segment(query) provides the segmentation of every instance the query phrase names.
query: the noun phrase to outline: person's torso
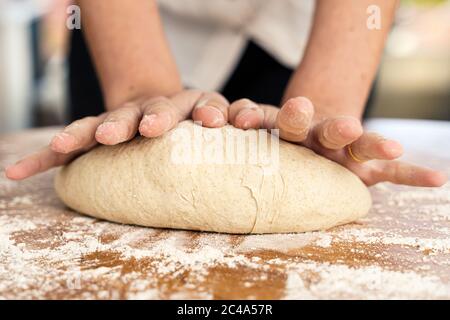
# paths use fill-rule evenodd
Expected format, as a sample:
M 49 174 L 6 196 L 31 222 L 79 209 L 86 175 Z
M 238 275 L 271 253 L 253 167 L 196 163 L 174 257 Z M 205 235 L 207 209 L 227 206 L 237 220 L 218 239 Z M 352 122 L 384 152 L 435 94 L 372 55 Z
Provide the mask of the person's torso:
M 183 81 L 188 85 L 194 87 L 200 87 L 206 90 L 216 90 L 222 86 L 236 64 L 247 41 L 251 39 L 268 52 L 281 63 L 289 67 L 294 68 L 300 60 L 307 42 L 315 0 L 162 0 L 158 0 L 164 25 L 169 41 L 182 74 Z

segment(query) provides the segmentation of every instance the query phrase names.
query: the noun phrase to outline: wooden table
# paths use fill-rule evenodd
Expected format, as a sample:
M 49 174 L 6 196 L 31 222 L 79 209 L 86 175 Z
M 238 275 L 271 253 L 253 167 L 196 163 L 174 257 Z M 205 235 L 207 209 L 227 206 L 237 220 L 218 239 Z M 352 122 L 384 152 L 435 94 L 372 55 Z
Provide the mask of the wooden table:
M 156 229 L 115 224 L 83 216 L 64 207 L 57 198 L 52 187 L 53 171 L 22 182 L 11 182 L 0 176 L 0 297 L 16 299 L 121 299 L 220 298 L 261 299 L 408 298 L 450 298 L 450 185 L 437 189 L 402 187 L 384 184 L 371 188 L 374 204 L 369 216 L 355 223 L 324 232 L 278 235 L 258 235 L 242 236 Z M 410 159 L 450 172 L 450 123 L 419 123 L 376 121 L 368 125 L 388 132 L 403 124 L 402 132 L 409 142 L 407 153 Z M 56 129 L 39 129 L 0 137 L 0 168 L 47 142 Z M 421 135 L 430 136 L 436 131 L 441 132 L 435 137 L 438 143 L 425 142 Z M 416 136 L 422 143 L 421 148 L 413 148 Z

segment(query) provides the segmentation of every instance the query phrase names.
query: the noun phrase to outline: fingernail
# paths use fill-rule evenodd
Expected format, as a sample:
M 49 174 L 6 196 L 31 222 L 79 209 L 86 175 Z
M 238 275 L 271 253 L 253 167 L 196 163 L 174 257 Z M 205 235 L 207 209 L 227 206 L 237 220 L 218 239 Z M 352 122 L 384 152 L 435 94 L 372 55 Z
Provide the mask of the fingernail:
M 52 149 L 56 149 L 53 151 L 61 152 L 65 152 L 71 148 L 75 143 L 75 138 L 71 135 L 67 133 L 63 132 L 57 134 L 52 140 L 50 144 L 52 148 Z
M 249 115 L 253 113 L 258 109 L 255 108 L 247 108 L 249 109 L 245 109 L 241 110 L 239 114 L 237 115 L 236 120 L 238 122 L 243 121 L 241 125 L 241 128 L 244 129 L 248 129 L 252 127 L 252 121 L 249 119 L 248 118 Z
M 337 122 L 335 127 L 337 130 L 340 136 L 342 136 L 345 138 L 348 136 L 352 136 L 352 127 L 346 123 Z
M 53 140 L 63 140 L 69 136 L 70 135 L 64 132 L 61 132 L 54 136 Z
M 159 114 L 149 114 L 144 116 L 141 122 L 139 129 L 144 131 L 147 135 L 153 136 L 154 135 L 158 135 L 164 132 L 169 130 L 171 127 L 171 117 L 169 113 L 161 113 Z
M 105 122 L 98 126 L 96 133 L 98 135 L 104 135 L 106 130 L 107 131 L 109 130 L 111 131 L 115 131 L 112 129 L 115 129 L 116 125 L 116 123 L 114 122 Z
M 224 122 L 225 120 L 223 114 L 217 109 L 213 107 L 209 106 L 205 107 L 210 111 L 212 117 L 211 120 L 211 124 L 214 125 L 218 125 Z
M 152 126 L 156 120 L 158 116 L 155 114 L 148 114 L 150 115 L 145 115 L 142 121 L 144 121 L 142 122 L 149 126 Z
M 308 123 L 309 117 L 307 112 L 302 110 L 296 110 L 288 109 L 280 113 L 281 120 L 289 127 L 297 129 L 307 125 Z
M 387 151 L 391 153 L 402 153 L 403 151 L 403 147 L 395 141 L 386 139 L 383 141 L 383 145 L 386 150 Z
M 156 114 L 145 115 L 143 120 L 145 123 L 145 125 L 150 127 L 154 126 L 157 121 L 158 117 L 161 124 L 161 121 L 164 125 L 164 130 L 167 131 L 171 126 L 171 117 L 169 113 L 163 112 L 164 113 Z
M 195 109 L 201 108 L 205 107 L 208 101 L 207 99 L 203 100 L 198 101 L 196 105 L 195 104 Z
M 148 114 L 143 117 L 139 126 L 140 130 L 143 130 L 151 132 L 154 127 L 154 124 L 156 120 L 157 116 L 156 114 Z
M 251 122 L 247 120 L 242 124 L 242 129 L 249 129 L 251 126 Z
M 3 172 L 5 177 L 9 179 L 10 177 L 8 175 L 8 171 L 18 163 L 21 161 L 18 162 L 15 164 L 8 165 L 5 167 Z
M 253 108 L 247 108 L 249 109 L 244 109 L 240 111 L 237 117 L 241 118 L 244 117 L 249 114 L 253 113 L 256 110 Z
M 402 153 L 402 149 L 401 148 L 397 148 L 393 147 L 395 148 L 389 148 L 388 150 L 390 154 L 400 154 Z
M 250 109 L 245 109 L 241 110 L 237 116 L 236 115 L 236 120 L 238 119 L 242 119 L 247 117 L 248 115 L 253 113 L 255 110 L 256 109 L 248 108 Z

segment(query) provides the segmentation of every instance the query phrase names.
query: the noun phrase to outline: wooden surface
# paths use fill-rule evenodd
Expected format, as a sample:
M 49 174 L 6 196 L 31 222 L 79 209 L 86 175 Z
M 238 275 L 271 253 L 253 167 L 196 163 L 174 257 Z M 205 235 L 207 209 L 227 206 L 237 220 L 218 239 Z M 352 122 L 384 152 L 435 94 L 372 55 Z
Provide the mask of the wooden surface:
M 11 182 L 0 176 L 0 298 L 25 299 L 59 298 L 104 299 L 131 298 L 144 299 L 193 298 L 209 299 L 216 298 L 264 299 L 395 298 L 450 299 L 450 185 L 437 189 L 402 187 L 384 184 L 371 188 L 374 204 L 369 215 L 358 222 L 323 232 L 280 235 L 260 235 L 242 236 L 154 229 L 110 223 L 83 216 L 65 208 L 57 198 L 52 187 L 53 171 L 22 182 Z M 433 123 L 425 133 L 441 128 L 437 144 L 426 143 L 416 123 L 402 130 L 410 143 L 407 153 L 409 159 L 450 172 L 450 125 L 446 123 Z M 0 168 L 48 142 L 55 129 L 41 129 L 0 137 Z M 371 127 L 388 130 L 398 128 L 399 122 L 372 122 Z M 414 136 L 422 141 L 421 147 L 414 148 Z

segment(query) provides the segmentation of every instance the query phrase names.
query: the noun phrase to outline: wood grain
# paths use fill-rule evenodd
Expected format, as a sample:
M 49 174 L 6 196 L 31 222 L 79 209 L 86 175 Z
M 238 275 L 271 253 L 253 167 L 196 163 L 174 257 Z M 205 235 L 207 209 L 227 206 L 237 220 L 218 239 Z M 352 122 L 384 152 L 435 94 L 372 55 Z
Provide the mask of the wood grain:
M 374 204 L 368 217 L 355 223 L 325 231 L 299 234 L 242 236 L 157 229 L 115 224 L 83 216 L 66 208 L 56 197 L 52 184 L 54 170 L 22 182 L 11 182 L 0 176 L 0 298 L 21 299 L 162 299 L 178 298 L 199 299 L 370 299 L 375 298 L 450 299 L 450 185 L 437 189 L 401 187 L 383 184 L 371 188 Z M 7 165 L 21 156 L 47 143 L 55 129 L 50 128 L 0 136 L 0 167 Z M 419 152 L 408 150 L 409 158 L 450 172 L 449 160 L 423 153 L 423 149 Z

